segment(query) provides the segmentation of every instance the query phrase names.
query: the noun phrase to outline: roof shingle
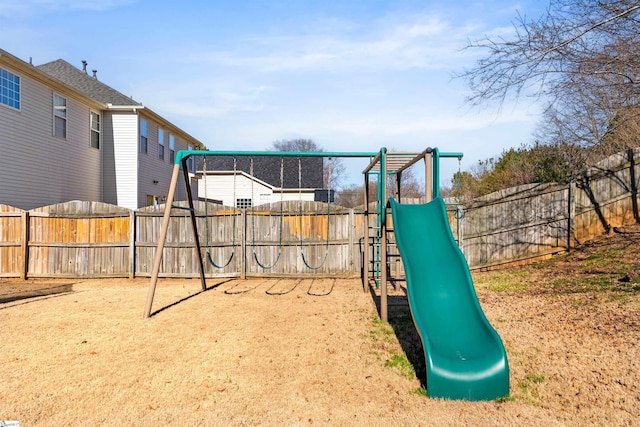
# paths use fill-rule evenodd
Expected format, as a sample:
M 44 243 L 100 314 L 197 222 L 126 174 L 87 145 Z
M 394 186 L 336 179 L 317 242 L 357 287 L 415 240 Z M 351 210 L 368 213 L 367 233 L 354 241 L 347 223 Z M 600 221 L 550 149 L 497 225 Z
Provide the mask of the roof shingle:
M 39 70 L 60 81 L 91 98 L 103 103 L 121 106 L 128 106 L 137 105 L 142 106 L 142 104 L 123 94 L 101 82 L 96 78 L 77 68 L 62 59 L 59 59 L 48 63 L 37 66 Z

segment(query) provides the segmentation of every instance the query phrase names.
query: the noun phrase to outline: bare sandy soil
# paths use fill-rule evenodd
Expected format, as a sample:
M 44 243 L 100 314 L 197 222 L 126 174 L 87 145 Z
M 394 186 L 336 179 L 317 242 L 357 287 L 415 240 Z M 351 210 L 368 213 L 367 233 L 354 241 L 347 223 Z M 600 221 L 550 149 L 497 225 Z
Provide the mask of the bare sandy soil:
M 500 401 L 484 402 L 446 401 L 424 397 L 424 358 L 401 291 L 391 297 L 390 326 L 378 321 L 374 295 L 362 291 L 360 280 L 332 279 L 304 280 L 208 280 L 209 290 L 202 292 L 198 280 L 159 280 L 152 319 L 142 320 L 148 279 L 0 281 L 0 420 L 19 420 L 21 426 L 170 425 L 297 426 L 598 425 L 637 425 L 640 415 L 640 290 L 634 269 L 640 270 L 640 250 L 635 235 L 621 235 L 539 265 L 474 275 L 482 307 L 506 345 L 511 371 L 511 396 Z M 595 257 L 604 250 L 609 258 Z

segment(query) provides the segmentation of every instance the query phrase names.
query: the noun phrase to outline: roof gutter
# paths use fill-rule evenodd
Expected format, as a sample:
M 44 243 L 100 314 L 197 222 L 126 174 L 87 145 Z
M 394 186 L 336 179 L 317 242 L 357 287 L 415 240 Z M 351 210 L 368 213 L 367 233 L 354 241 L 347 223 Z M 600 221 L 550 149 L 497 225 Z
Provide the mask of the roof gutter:
M 110 103 L 106 104 L 108 110 L 123 111 L 131 111 L 135 113 L 139 110 L 142 110 L 146 108 L 142 105 L 114 105 Z

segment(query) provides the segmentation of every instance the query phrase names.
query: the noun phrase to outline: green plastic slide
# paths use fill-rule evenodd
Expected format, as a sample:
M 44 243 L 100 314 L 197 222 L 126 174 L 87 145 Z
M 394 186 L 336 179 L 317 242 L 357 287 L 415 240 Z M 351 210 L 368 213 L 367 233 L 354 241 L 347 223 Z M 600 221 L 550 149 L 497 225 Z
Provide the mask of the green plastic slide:
M 426 204 L 414 205 L 399 204 L 391 198 L 393 225 L 398 247 L 405 267 L 408 297 L 412 316 L 424 348 L 427 376 L 427 393 L 431 397 L 477 401 L 500 398 L 509 395 L 509 371 L 507 358 L 501 339 L 485 317 L 476 295 L 468 265 L 453 237 L 448 220 L 444 201 L 439 197 Z

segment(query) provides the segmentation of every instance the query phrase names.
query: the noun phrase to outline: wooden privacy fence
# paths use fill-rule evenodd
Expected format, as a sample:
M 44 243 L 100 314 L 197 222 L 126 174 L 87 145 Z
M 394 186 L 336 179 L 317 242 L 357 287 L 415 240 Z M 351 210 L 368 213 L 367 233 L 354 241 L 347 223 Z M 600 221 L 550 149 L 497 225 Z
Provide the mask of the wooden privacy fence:
M 355 210 L 332 206 L 328 217 L 326 204 L 313 202 L 284 202 L 282 209 L 278 203 L 240 210 L 196 200 L 195 210 L 201 248 L 205 258 L 204 266 L 206 276 L 282 276 L 331 275 L 359 276 L 361 272 L 362 213 Z M 150 207 L 134 211 L 103 203 L 74 201 L 26 211 L 0 204 L 0 277 L 121 277 L 150 276 L 163 214 L 163 207 Z M 191 221 L 188 210 L 176 208 L 172 212 L 160 273 L 164 277 L 198 277 L 199 272 Z M 206 260 L 208 254 L 215 264 L 224 268 L 216 268 Z M 179 202 L 177 206 L 186 207 L 188 202 Z
M 362 214 L 350 209 L 332 206 L 328 217 L 326 203 L 289 201 L 240 210 L 195 200 L 194 204 L 200 244 L 205 258 L 204 268 L 206 276 L 272 276 L 335 275 L 360 275 L 361 263 L 359 239 L 362 235 Z M 190 216 L 186 210 L 173 209 L 159 273 L 162 277 L 198 277 L 198 268 Z M 151 208 L 137 212 L 138 238 L 136 244 L 136 275 L 150 275 L 153 264 L 153 258 L 162 221 L 163 210 Z M 224 268 L 217 268 L 206 260 L 208 255 L 217 266 Z M 187 202 L 180 202 L 180 206 L 187 207 Z
M 131 224 L 134 213 L 126 209 L 104 203 L 75 201 L 38 208 L 28 211 L 23 211 L 0 204 L 0 277 L 116 277 L 129 275 L 131 262 Z
M 616 154 L 587 169 L 579 180 L 566 185 L 550 184 L 531 184 L 503 190 L 474 200 L 465 207 L 465 215 L 459 222 L 451 216 L 452 228 L 457 239 L 461 240 L 464 254 L 471 268 L 490 268 L 502 265 L 536 261 L 568 249 L 618 227 L 639 222 L 638 201 L 638 187 L 640 183 L 640 168 L 638 164 L 640 148 Z

